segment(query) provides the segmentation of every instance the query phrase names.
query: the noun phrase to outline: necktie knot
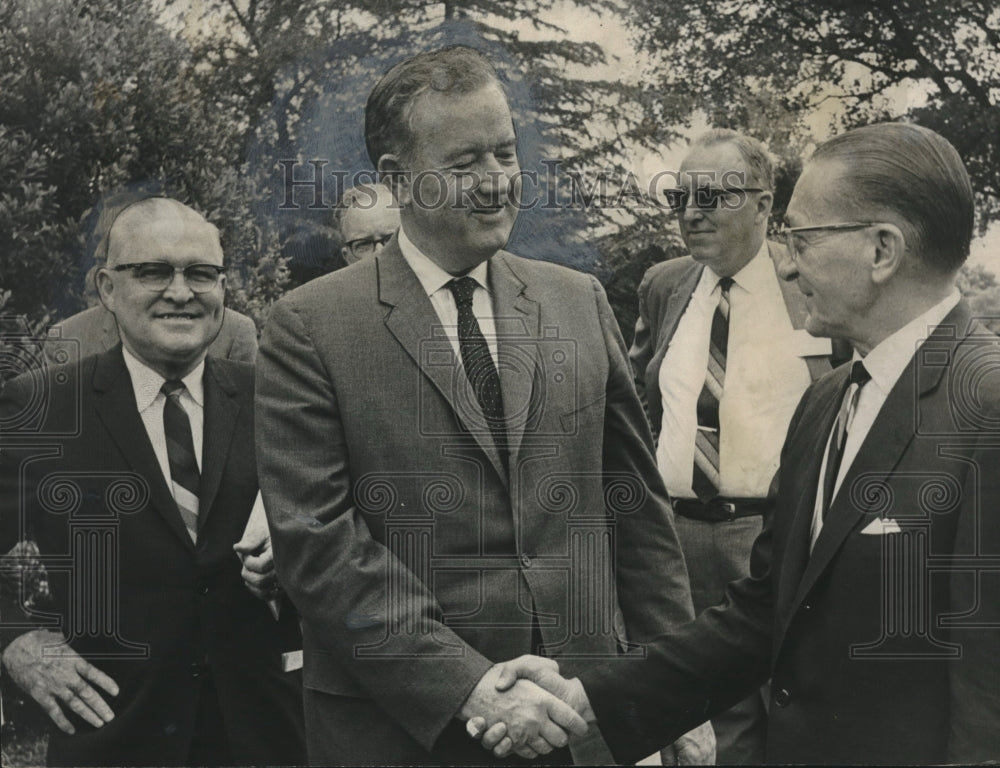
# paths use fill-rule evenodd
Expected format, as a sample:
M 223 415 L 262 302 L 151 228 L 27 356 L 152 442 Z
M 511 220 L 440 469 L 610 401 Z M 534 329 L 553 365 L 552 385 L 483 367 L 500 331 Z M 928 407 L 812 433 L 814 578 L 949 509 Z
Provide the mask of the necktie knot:
M 867 370 L 861 360 L 856 360 L 852 365 L 849 380 L 849 384 L 855 384 L 862 386 L 872 379 L 871 375 Z
M 449 281 L 448 286 L 455 299 L 457 306 L 472 305 L 472 297 L 477 285 L 476 281 L 472 277 L 465 276 Z
M 175 396 L 179 397 L 186 388 L 182 380 L 167 380 L 162 385 L 161 390 L 166 397 L 170 398 Z
M 728 294 L 728 293 L 735 281 L 732 277 L 727 276 L 720 278 L 719 283 L 718 283 L 723 294 L 724 295 Z

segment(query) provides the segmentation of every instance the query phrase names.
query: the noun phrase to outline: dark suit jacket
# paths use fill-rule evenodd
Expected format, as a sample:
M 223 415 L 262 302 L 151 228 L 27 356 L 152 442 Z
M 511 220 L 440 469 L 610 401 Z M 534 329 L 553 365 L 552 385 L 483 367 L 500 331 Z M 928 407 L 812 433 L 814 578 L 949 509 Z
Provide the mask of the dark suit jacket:
M 305 760 L 300 678 L 280 670 L 281 653 L 302 648 L 294 612 L 286 609 L 279 623 L 243 585 L 232 545 L 241 538 L 258 489 L 253 452 L 253 368 L 246 364 L 208 358 L 205 370 L 204 437 L 199 546 L 195 547 L 186 532 L 138 412 L 120 347 L 74 366 L 56 367 L 9 381 L 2 395 L 3 442 L 2 495 L 5 517 L 23 503 L 25 533 L 36 538 L 49 574 L 54 601 L 46 613 L 23 616 L 27 626 L 45 626 L 65 634 L 78 652 L 116 680 L 121 692 L 110 702 L 116 718 L 98 730 L 74 718 L 78 733 L 71 737 L 53 728 L 49 746 L 49 764 L 88 765 L 179 765 L 187 761 L 200 692 L 207 671 L 212 675 L 236 760 L 242 764 L 301 763 Z M 17 614 L 6 605 L 5 624 Z M 25 630 L 6 626 L 8 636 Z
M 114 315 L 100 304 L 80 312 L 54 325 L 52 329 L 60 329 L 57 338 L 79 341 L 79 350 L 74 354 L 73 359 L 80 359 L 111 350 L 121 341 Z M 227 307 L 218 336 L 209 347 L 208 355 L 243 362 L 254 363 L 257 352 L 257 329 L 252 319 Z M 64 362 L 55 355 L 62 346 L 54 341 L 44 346 L 47 359 L 56 363 Z
M 621 337 L 603 291 L 592 277 L 500 251 L 489 263 L 489 280 L 498 327 L 500 375 L 510 442 L 510 472 L 505 470 L 470 387 L 423 288 L 393 240 L 381 254 L 310 282 L 276 303 L 263 335 L 258 372 L 258 461 L 271 522 L 278 574 L 304 619 L 306 688 L 336 697 L 370 698 L 398 728 L 396 735 L 374 740 L 372 720 L 337 725 L 332 701 L 322 722 L 371 762 L 427 760 L 427 749 L 446 761 L 462 758 L 439 738 L 490 664 L 528 652 L 534 622 L 551 652 L 565 659 L 566 670 L 618 652 L 613 622 L 616 604 L 623 613 L 629 639 L 642 642 L 692 615 L 685 568 Z M 398 752 L 399 741 L 409 739 L 421 753 Z M 310 759 L 343 759 L 343 755 L 314 755 Z
M 704 270 L 704 266 L 688 255 L 655 264 L 646 272 L 638 288 L 639 310 L 633 343 L 629 353 L 638 392 L 648 414 L 654 436 L 659 434 L 663 418 L 662 397 L 659 387 L 660 367 L 678 325 Z M 851 356 L 849 345 L 842 341 L 834 340 L 831 355 L 803 357 L 814 381 Z M 795 283 L 779 279 L 778 280 L 793 329 L 802 329 L 806 316 L 804 298 Z M 769 254 L 774 260 L 776 252 L 784 249 L 780 244 L 767 242 Z
M 700 721 L 728 707 L 770 676 L 773 681 L 766 760 L 775 763 L 913 763 L 972 762 L 1000 758 L 1000 570 L 1000 363 L 1000 341 L 972 319 L 963 301 L 922 347 L 891 392 L 847 474 L 810 556 L 809 532 L 823 451 L 844 391 L 849 366 L 840 367 L 808 389 L 792 421 L 782 457 L 776 509 L 754 546 L 750 578 L 730 585 L 725 605 L 705 611 L 698 620 L 652 644 L 646 661 L 611 665 L 581 674 L 603 734 L 619 760 L 638 759 Z M 862 533 L 879 515 L 898 521 L 902 532 L 877 535 Z

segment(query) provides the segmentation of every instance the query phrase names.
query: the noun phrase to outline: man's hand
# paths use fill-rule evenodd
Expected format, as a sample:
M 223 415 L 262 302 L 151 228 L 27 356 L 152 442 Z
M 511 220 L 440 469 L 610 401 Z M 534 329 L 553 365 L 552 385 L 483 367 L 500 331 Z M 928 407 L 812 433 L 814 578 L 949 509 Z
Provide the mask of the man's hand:
M 585 691 L 579 680 L 575 678 L 568 680 L 560 675 L 558 665 L 555 660 L 529 655 L 525 655 L 516 659 L 496 665 L 491 671 L 497 670 L 496 691 L 507 691 L 520 680 L 522 684 L 529 680 L 565 702 L 586 722 L 592 722 L 596 720 Z M 496 757 L 504 757 L 513 751 L 520 756 L 531 759 L 533 755 L 527 753 L 512 736 L 507 722 L 501 717 L 491 725 L 482 717 L 470 718 L 467 729 L 471 737 L 480 738 L 484 748 L 492 749 Z M 584 736 L 584 731 L 571 731 L 578 736 Z
M 62 706 L 66 706 L 93 726 L 99 728 L 114 718 L 114 713 L 99 693 L 91 684 L 95 684 L 112 696 L 118 696 L 119 690 L 115 681 L 77 654 L 60 634 L 46 630 L 36 630 L 24 634 L 9 643 L 2 655 L 2 662 L 14 682 L 37 702 L 61 730 L 74 735 L 75 729 L 63 711 Z
M 517 754 L 530 760 L 568 744 L 568 733 L 581 736 L 587 732 L 586 722 L 567 704 L 528 680 L 518 680 L 516 674 L 509 673 L 501 683 L 501 668 L 505 665 L 496 665 L 487 671 L 470 694 L 459 713 L 460 718 L 471 721 L 468 726 L 471 734 L 474 727 L 479 733 L 496 725 L 503 725 L 503 733 L 497 741 L 505 740 L 504 756 L 512 750 Z
M 706 722 L 678 738 L 674 743 L 660 751 L 661 763 L 665 765 L 716 765 L 716 740 L 713 728 L 710 722 Z
M 247 528 L 242 539 L 234 545 L 233 549 L 241 559 L 242 565 L 241 577 L 248 590 L 259 599 L 267 601 L 275 599 L 281 591 L 274 566 L 273 553 L 268 532 L 266 527 Z

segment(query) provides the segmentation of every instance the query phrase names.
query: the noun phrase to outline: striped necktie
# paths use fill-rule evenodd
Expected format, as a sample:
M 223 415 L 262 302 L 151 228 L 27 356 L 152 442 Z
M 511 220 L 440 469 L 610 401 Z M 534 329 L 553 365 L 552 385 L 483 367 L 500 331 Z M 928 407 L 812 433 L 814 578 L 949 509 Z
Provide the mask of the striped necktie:
M 181 395 L 185 389 L 184 383 L 176 379 L 164 382 L 161 390 L 166 397 L 163 414 L 165 434 L 173 495 L 186 529 L 193 542 L 197 543 L 200 475 L 195 453 L 189 417 L 180 402 Z
M 730 276 L 719 279 L 720 299 L 713 316 L 710 334 L 708 366 L 705 381 L 697 402 L 697 425 L 692 482 L 692 488 L 699 500 L 705 503 L 718 496 L 721 485 L 720 474 L 720 432 L 719 407 L 725 380 L 729 330 L 729 291 L 734 281 Z

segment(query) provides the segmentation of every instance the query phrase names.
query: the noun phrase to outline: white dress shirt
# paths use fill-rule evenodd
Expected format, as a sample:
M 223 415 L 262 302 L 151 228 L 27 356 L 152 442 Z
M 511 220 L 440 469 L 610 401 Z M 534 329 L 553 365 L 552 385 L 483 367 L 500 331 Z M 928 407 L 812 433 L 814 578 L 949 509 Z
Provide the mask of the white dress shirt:
M 753 259 L 736 274 L 729 293 L 730 315 L 726 373 L 720 408 L 720 495 L 733 498 L 765 498 L 778 463 L 787 428 L 801 395 L 812 381 L 803 355 L 816 354 L 816 344 L 825 342 L 829 353 L 829 340 L 807 338 L 793 329 L 766 241 Z M 663 414 L 656 459 L 670 496 L 677 498 L 693 498 L 692 480 L 697 422 L 697 400 L 706 379 L 712 319 L 720 300 L 719 276 L 706 266 L 679 322 L 658 372 Z
M 166 379 L 136 358 L 123 345 L 122 350 L 125 363 L 131 379 L 137 407 L 167 486 L 173 492 L 173 485 L 169 467 L 169 461 L 164 428 L 163 413 L 166 397 L 160 390 Z M 194 451 L 200 473 L 202 469 L 203 437 L 204 431 L 204 389 L 203 380 L 205 365 L 204 359 L 194 370 L 182 379 L 185 388 L 180 397 L 180 404 L 188 416 L 191 428 Z M 262 495 L 258 492 L 254 506 L 262 508 Z
M 398 242 L 404 258 L 414 272 L 428 296 L 459 361 L 462 359 L 458 334 L 458 310 L 453 294 L 447 284 L 455 278 L 419 250 L 407 236 L 404 230 L 400 227 Z M 497 341 L 493 306 L 488 284 L 488 262 L 482 262 L 466 275 L 477 282 L 472 299 L 472 309 L 495 363 L 498 364 Z
M 166 397 L 160 390 L 166 379 L 140 361 L 123 346 L 123 355 L 132 383 L 138 410 L 141 417 L 163 475 L 168 487 L 172 487 L 163 418 L 163 413 Z M 190 421 L 195 456 L 200 472 L 202 465 L 202 453 L 204 414 L 204 394 L 203 377 L 205 364 L 203 360 L 194 370 L 182 379 L 185 387 L 180 396 L 180 402 Z
M 882 341 L 863 358 L 855 352 L 853 360 L 862 360 L 871 378 L 860 390 L 855 410 L 847 431 L 843 453 L 831 500 L 835 499 L 845 476 L 892 389 L 924 341 L 958 303 L 961 295 L 956 289 L 943 300 Z M 811 530 L 811 546 L 815 544 L 823 525 L 822 514 L 822 493 L 817 492 Z M 832 434 L 832 430 L 825 443 L 818 488 L 823 489 L 826 472 L 826 460 Z

